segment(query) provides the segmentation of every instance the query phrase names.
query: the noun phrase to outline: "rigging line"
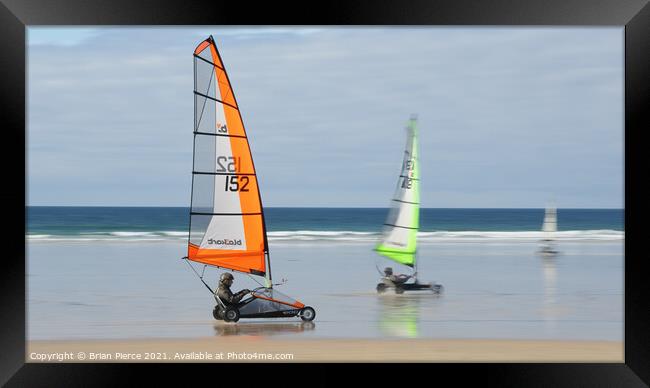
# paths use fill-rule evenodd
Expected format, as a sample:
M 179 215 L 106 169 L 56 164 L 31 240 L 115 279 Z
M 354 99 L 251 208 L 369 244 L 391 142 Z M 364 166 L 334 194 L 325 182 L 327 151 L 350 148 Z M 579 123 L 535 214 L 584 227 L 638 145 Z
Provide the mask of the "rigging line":
M 195 128 L 198 129 L 198 125 L 201 121 L 205 106 L 207 102 L 207 99 L 205 99 L 203 103 L 203 104 L 200 116 L 199 115 L 199 120 L 195 124 Z M 214 75 L 214 71 L 212 71 L 210 77 L 210 78 L 206 92 L 209 92 L 210 86 Z
M 197 276 L 213 295 L 214 293 L 214 292 L 207 283 L 203 280 L 202 276 L 200 276 L 193 266 L 192 266 L 187 257 L 185 257 L 181 259 L 183 259 L 186 261 L 192 270 Z
M 378 266 L 376 262 L 375 261 L 375 266 L 377 270 L 381 277 L 382 276 L 383 278 L 384 274 L 385 273 L 382 273 Z
M 262 287 L 266 288 L 267 287 L 259 282 L 248 273 L 246 273 L 246 275 L 259 285 Z

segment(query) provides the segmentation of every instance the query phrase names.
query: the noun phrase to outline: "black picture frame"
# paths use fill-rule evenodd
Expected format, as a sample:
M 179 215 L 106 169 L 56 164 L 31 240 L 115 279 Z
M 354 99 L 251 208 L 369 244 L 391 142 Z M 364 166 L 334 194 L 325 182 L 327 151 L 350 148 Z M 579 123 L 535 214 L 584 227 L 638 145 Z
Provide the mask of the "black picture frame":
M 300 364 L 300 374 L 311 377 L 309 385 L 336 385 L 350 380 L 342 373 L 353 373 L 363 379 L 363 385 L 386 384 L 386 372 L 395 379 L 407 383 L 422 377 L 430 385 L 444 384 L 463 385 L 470 383 L 497 386 L 544 386 L 627 387 L 646 386 L 650 381 L 650 339 L 648 271 L 642 249 L 641 204 L 646 197 L 643 176 L 649 176 L 642 162 L 645 146 L 641 135 L 650 128 L 646 109 L 649 105 L 650 43 L 650 7 L 647 0 L 558 0 L 438 1 L 416 0 L 397 2 L 365 0 L 333 1 L 315 4 L 304 2 L 247 2 L 181 1 L 69 0 L 2 0 L 0 4 L 0 22 L 1 116 L 4 150 L 1 154 L 6 177 L 0 195 L 6 210 L 4 247 L 12 247 L 2 262 L 2 323 L 0 361 L 0 382 L 9 386 L 29 386 L 120 385 L 131 382 L 134 373 L 143 373 L 148 383 L 161 382 L 178 373 L 176 365 L 72 364 L 43 364 L 25 363 L 26 279 L 24 234 L 17 227 L 25 224 L 26 184 L 25 154 L 20 160 L 20 145 L 26 145 L 26 30 L 28 26 L 51 25 L 400 25 L 621 26 L 625 29 L 625 280 L 624 363 L 598 363 L 416 364 L 403 364 L 396 368 L 381 364 L 328 364 L 348 370 L 333 374 L 318 364 Z M 301 382 L 294 370 L 295 364 L 220 365 L 208 364 L 203 376 L 211 378 L 214 383 L 223 383 L 227 379 L 243 382 L 240 375 L 251 368 L 261 369 L 260 373 L 276 376 L 272 380 L 289 384 Z

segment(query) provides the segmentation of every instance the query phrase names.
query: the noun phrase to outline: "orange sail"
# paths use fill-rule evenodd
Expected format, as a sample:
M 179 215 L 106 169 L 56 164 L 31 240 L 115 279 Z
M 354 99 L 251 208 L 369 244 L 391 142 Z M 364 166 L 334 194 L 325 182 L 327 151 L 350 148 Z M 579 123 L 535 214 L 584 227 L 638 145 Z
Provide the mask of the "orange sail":
M 265 276 L 267 271 L 266 259 L 268 249 L 263 211 L 254 164 L 240 112 L 224 66 L 213 39 L 210 37 L 198 45 L 194 53 L 194 103 L 195 109 L 194 132 L 194 153 L 188 258 L 197 262 L 242 272 Z

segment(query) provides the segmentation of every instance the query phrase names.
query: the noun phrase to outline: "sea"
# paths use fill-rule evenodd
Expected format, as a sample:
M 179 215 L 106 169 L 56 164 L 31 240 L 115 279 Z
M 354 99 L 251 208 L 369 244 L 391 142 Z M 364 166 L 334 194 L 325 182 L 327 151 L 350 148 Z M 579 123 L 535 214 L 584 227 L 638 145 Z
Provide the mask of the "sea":
M 108 240 L 133 241 L 171 239 L 187 239 L 189 224 L 189 209 L 182 207 L 63 207 L 33 206 L 27 208 L 27 240 Z M 545 209 L 499 209 L 425 208 L 420 211 L 420 232 L 418 237 L 425 240 L 512 239 L 539 239 Z M 388 209 L 382 208 L 264 208 L 269 240 L 300 240 L 304 241 L 323 240 L 376 240 L 380 234 Z M 558 231 L 556 238 L 563 240 L 589 239 L 594 240 L 617 240 L 624 237 L 624 211 L 620 209 L 557 209 Z
M 540 254 L 544 209 L 421 209 L 417 264 L 419 282 L 442 284 L 444 293 L 436 295 L 429 292 L 377 294 L 376 286 L 385 265 L 407 274 L 410 270 L 377 255 L 373 249 L 379 238 L 388 208 L 265 208 L 274 289 L 316 309 L 316 320 L 306 323 L 297 318 L 273 319 L 242 319 L 236 324 L 213 320 L 214 298 L 197 277 L 201 276 L 213 288 L 222 270 L 181 259 L 187 254 L 189 209 L 181 207 L 51 207 L 31 206 L 26 208 L 27 340 L 178 338 L 222 336 L 266 336 L 294 338 L 388 338 L 594 340 L 623 341 L 623 330 L 625 234 L 623 209 L 557 209 L 558 231 L 554 235 L 556 254 Z M 233 290 L 259 287 L 260 278 L 236 272 Z

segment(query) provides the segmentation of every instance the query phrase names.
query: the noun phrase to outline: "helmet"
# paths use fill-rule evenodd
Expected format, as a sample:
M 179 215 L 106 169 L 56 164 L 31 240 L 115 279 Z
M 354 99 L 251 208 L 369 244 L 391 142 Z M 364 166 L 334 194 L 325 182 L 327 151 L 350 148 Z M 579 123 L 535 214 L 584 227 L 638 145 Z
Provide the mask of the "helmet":
M 385 275 L 389 276 L 393 274 L 392 268 L 390 267 L 386 267 L 384 270 Z
M 228 273 L 223 273 L 220 277 L 220 282 L 223 282 L 227 280 L 234 280 L 234 278 L 232 274 Z

